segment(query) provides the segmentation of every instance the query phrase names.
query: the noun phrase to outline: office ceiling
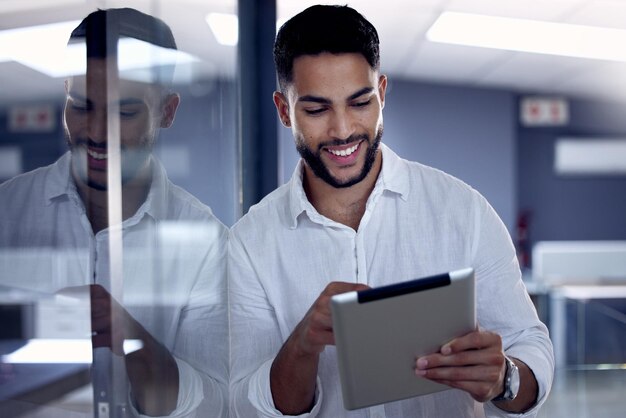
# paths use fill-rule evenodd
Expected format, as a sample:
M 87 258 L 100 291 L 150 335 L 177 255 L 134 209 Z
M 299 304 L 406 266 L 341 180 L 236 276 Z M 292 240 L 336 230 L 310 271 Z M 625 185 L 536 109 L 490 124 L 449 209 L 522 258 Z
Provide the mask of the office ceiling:
M 392 77 L 420 81 L 511 90 L 521 92 L 599 98 L 609 100 L 626 101 L 626 63 L 517 52 L 445 44 L 428 41 L 425 35 L 428 29 L 443 11 L 455 11 L 626 29 L 626 2 L 604 0 L 353 0 L 347 2 L 366 16 L 378 29 L 381 40 L 382 70 Z M 162 18 L 172 27 L 180 49 L 199 57 L 203 62 L 185 70 L 190 82 L 211 75 L 235 76 L 236 48 L 218 44 L 205 21 L 208 12 L 235 13 L 237 0 L 0 0 L 0 29 L 6 29 L 79 19 L 97 8 L 130 6 Z M 0 101 L 5 103 L 47 97 L 58 97 L 63 88 L 63 80 L 51 78 L 16 62 L 0 62 Z M 286 19 L 316 1 L 300 0 L 278 0 L 278 19 Z M 623 44 L 615 48 L 626 48 Z

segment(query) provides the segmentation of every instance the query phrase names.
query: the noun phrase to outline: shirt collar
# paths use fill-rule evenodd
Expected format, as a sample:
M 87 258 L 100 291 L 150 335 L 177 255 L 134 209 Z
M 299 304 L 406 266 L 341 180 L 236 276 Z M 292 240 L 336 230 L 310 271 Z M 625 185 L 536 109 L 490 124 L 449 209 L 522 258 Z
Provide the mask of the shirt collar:
M 140 207 L 137 212 L 132 218 L 138 217 L 140 220 L 144 213 L 158 220 L 166 219 L 169 200 L 168 197 L 170 183 L 167 176 L 165 169 L 158 159 L 151 155 L 152 179 L 151 187 L 145 202 Z
M 401 158 L 392 150 L 384 144 L 381 143 L 380 149 L 381 148 L 383 159 L 382 169 L 376 184 L 374 188 L 379 188 L 398 194 L 403 200 L 407 200 L 409 192 L 409 168 L 407 164 L 407 161 Z
M 408 167 L 405 161 L 389 148 L 381 142 L 380 147 L 383 159 L 382 168 L 374 188 L 370 197 L 380 195 L 386 190 L 396 194 L 406 201 L 409 191 L 409 178 Z M 303 175 L 304 161 L 300 159 L 292 175 L 289 186 L 289 218 L 288 223 L 292 229 L 296 229 L 298 222 L 298 218 L 302 213 L 306 213 L 311 218 L 321 217 L 315 208 L 309 202 L 303 187 Z
M 75 193 L 75 187 L 70 174 L 70 165 L 71 153 L 68 151 L 60 157 L 51 167 L 49 175 L 46 181 L 44 193 L 47 205 L 52 204 L 52 200 L 58 197 L 66 195 L 71 195 L 74 190 Z
M 140 220 L 146 214 L 156 219 L 163 219 L 167 216 L 168 198 L 167 199 L 169 183 L 166 172 L 162 164 L 155 158 L 151 156 L 152 177 L 152 181 L 146 201 L 142 204 L 135 214 L 128 221 L 132 219 Z M 46 180 L 45 195 L 46 201 L 48 205 L 52 203 L 54 199 L 64 196 L 71 198 L 75 198 L 75 200 L 82 203 L 78 195 L 71 173 L 71 153 L 69 150 L 51 166 L 50 177 Z

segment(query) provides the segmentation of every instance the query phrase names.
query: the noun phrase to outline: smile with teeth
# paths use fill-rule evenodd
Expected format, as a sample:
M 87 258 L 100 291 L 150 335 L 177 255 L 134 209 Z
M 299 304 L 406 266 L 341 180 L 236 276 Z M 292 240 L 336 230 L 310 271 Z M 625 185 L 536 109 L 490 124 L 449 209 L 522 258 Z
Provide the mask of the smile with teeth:
M 348 156 L 350 155 L 358 149 L 360 143 L 358 143 L 354 145 L 353 146 L 343 150 L 337 150 L 327 149 L 330 153 L 336 156 Z
M 107 154 L 105 153 L 99 153 L 94 151 L 90 149 L 87 149 L 87 152 L 89 156 L 95 159 L 99 160 L 103 160 L 107 158 Z

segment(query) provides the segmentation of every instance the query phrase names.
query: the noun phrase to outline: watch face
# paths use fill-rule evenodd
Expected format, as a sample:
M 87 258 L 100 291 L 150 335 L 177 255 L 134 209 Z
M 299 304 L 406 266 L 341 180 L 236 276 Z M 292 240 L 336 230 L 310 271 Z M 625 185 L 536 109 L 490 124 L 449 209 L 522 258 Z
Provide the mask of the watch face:
M 510 381 L 509 379 L 510 387 L 510 391 L 511 399 L 513 399 L 517 396 L 519 389 L 520 385 L 520 381 L 519 370 L 518 368 L 512 360 L 508 359 L 510 363 L 509 366 L 508 373 L 510 373 Z

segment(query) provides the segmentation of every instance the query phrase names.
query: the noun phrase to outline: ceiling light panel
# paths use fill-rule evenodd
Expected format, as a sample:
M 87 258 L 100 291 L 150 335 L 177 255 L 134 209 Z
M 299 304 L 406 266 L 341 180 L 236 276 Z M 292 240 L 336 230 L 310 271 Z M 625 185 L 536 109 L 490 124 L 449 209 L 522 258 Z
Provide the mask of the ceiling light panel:
M 580 58 L 620 61 L 626 61 L 626 49 L 622 47 L 626 42 L 626 30 L 522 19 L 454 12 L 443 12 L 427 32 L 427 39 L 434 42 L 525 52 L 568 56 Z

